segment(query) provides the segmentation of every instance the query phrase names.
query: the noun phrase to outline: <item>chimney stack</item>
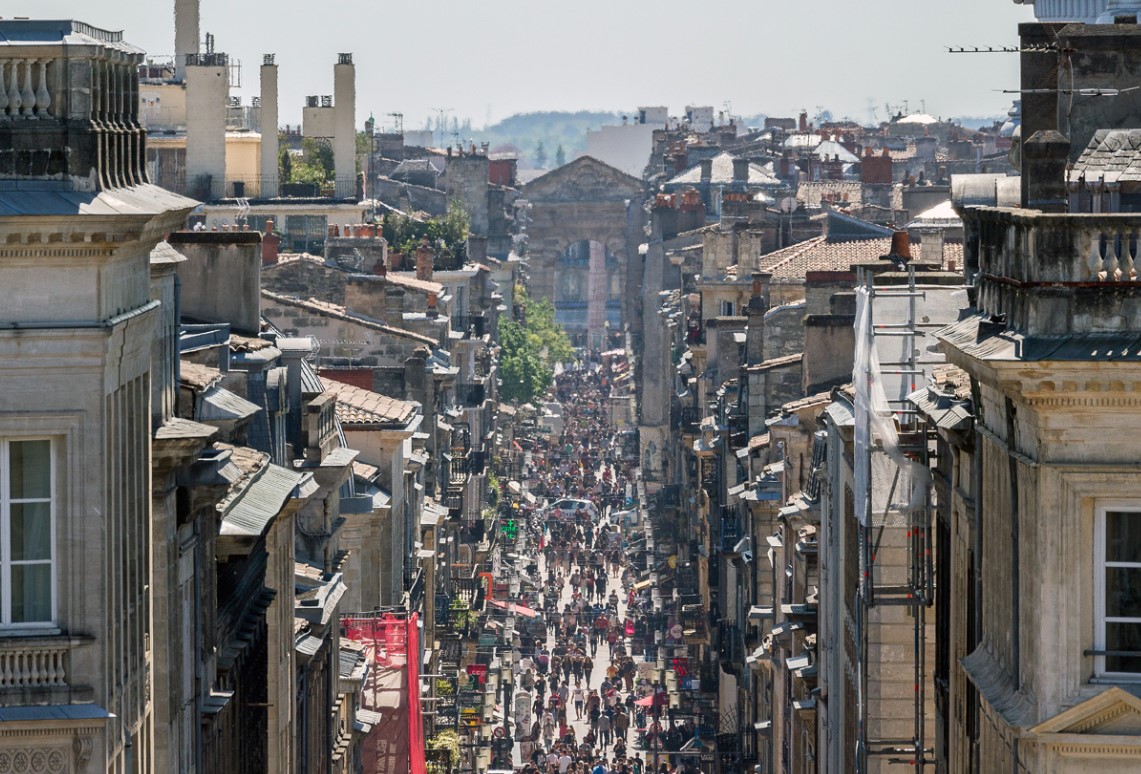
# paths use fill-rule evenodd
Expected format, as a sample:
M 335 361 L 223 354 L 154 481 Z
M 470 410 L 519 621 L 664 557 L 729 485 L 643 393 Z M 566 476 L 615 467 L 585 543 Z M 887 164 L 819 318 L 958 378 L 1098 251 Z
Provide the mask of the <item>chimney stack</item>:
M 433 261 L 434 255 L 427 237 L 423 237 L 420 245 L 416 251 L 415 270 L 417 279 L 423 281 L 432 281 L 433 275 Z
M 713 163 L 712 159 L 707 158 L 699 160 L 700 170 L 700 179 L 703 184 L 708 184 L 711 182 L 712 174 L 712 167 Z
M 334 162 L 335 196 L 339 198 L 351 198 L 356 194 L 355 77 L 355 69 L 351 53 L 340 53 L 334 69 L 334 136 L 333 140 Z
M 274 220 L 267 220 L 262 240 L 262 266 L 277 264 L 278 260 L 281 239 L 274 232 Z
M 910 250 L 910 240 L 907 231 L 895 231 L 892 235 L 889 257 L 902 259 L 907 262 L 913 259 Z
M 753 272 L 752 277 L 752 293 L 745 310 L 745 314 L 747 318 L 746 341 L 746 359 L 747 365 L 758 365 L 764 361 L 764 318 L 768 308 L 771 274 L 766 272 Z
M 429 292 L 427 296 L 427 309 L 426 316 L 430 319 L 434 319 L 438 318 L 439 314 L 437 306 L 438 299 L 437 298 L 437 294 L 433 292 Z
M 806 111 L 801 111 L 798 124 L 800 133 L 806 133 L 808 130 L 808 123 L 807 121 L 808 115 Z
M 260 92 L 261 98 L 260 129 L 261 133 L 260 152 L 261 196 L 276 198 L 280 194 L 278 174 L 279 152 L 278 129 L 278 73 L 274 54 L 265 54 L 260 73 Z
M 1070 143 L 1065 136 L 1054 130 L 1040 130 L 1023 143 L 1022 156 L 1021 198 L 1023 207 L 1048 212 L 1068 212 L 1068 200 L 1066 173 Z
M 187 128 L 186 143 L 186 181 L 191 197 L 209 200 L 224 197 L 226 165 L 226 114 L 229 95 L 229 68 L 227 54 L 206 52 L 194 64 L 185 67 Z
M 200 23 L 199 0 L 175 0 L 175 76 L 177 81 L 185 83 L 186 73 L 186 56 L 199 53 Z
M 733 182 L 739 184 L 744 185 L 748 183 L 750 163 L 747 158 L 737 157 L 733 159 Z

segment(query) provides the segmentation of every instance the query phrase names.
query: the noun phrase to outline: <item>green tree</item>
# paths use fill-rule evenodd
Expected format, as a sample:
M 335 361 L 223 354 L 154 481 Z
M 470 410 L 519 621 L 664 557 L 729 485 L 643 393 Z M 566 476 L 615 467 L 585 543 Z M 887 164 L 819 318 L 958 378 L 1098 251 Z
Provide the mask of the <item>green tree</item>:
M 542 168 L 545 168 L 548 160 L 547 153 L 541 140 L 537 144 L 534 157 L 537 165 Z
M 556 151 L 555 158 L 555 163 L 556 167 L 560 167 L 566 164 L 566 155 L 562 144 L 559 144 Z
M 501 319 L 499 330 L 501 395 L 507 400 L 517 399 L 521 402 L 530 402 L 543 395 L 553 382 L 554 364 L 572 360 L 574 356 L 573 348 L 564 330 L 555 320 L 555 308 L 548 299 L 532 301 L 524 289 L 517 293 L 518 304 L 525 309 L 522 323 L 509 319 Z
M 382 234 L 393 251 L 412 256 L 424 237 L 438 250 L 438 257 L 434 268 L 442 270 L 460 268 L 466 256 L 466 243 L 469 233 L 469 218 L 461 203 L 453 199 L 449 204 L 446 214 L 440 218 L 418 219 L 403 213 L 390 212 L 383 217 Z
M 279 155 L 279 180 L 289 183 L 292 179 L 292 157 L 288 147 L 281 147 Z

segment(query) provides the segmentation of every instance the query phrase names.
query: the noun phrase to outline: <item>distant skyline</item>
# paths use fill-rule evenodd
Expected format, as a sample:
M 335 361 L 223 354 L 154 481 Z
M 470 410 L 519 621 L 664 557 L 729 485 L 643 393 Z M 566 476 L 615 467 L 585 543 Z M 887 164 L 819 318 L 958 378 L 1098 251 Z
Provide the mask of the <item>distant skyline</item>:
M 827 0 L 802 5 L 789 2 L 696 4 L 677 0 L 582 0 L 564 8 L 536 1 L 366 3 L 361 0 L 248 2 L 201 0 L 201 35 L 213 33 L 217 49 L 243 64 L 241 95 L 245 100 L 258 93 L 258 75 L 263 53 L 275 53 L 280 71 L 280 123 L 299 124 L 305 95 L 333 93 L 332 70 L 339 52 L 352 52 L 357 69 L 357 126 L 373 114 L 382 128 L 394 125 L 390 113 L 403 113 L 405 129 L 421 129 L 429 116 L 468 119 L 478 128 L 512 114 L 548 110 L 632 110 L 639 105 L 666 105 L 675 116 L 688 104 L 729 107 L 734 115 L 795 115 L 801 108 L 859 121 L 886 117 L 885 104 L 921 109 L 938 117 L 1002 115 L 1013 98 L 1000 90 L 1018 87 L 1018 58 L 1012 54 L 948 54 L 945 47 L 1016 45 L 1018 23 L 1033 20 L 1033 12 L 1008 0 L 865 0 L 861 3 Z M 75 18 L 103 28 L 123 31 L 126 40 L 155 56 L 174 54 L 174 0 L 4 0 L 4 17 Z

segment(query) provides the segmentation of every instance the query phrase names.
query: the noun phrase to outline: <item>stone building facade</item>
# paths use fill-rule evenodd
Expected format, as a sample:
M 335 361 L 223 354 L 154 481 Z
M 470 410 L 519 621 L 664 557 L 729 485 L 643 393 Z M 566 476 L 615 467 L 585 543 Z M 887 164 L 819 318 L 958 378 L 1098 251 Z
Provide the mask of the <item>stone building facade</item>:
M 5 396 L 0 412 L 0 511 L 5 531 L 24 535 L 0 551 L 4 591 L 0 605 L 0 656 L 5 677 L 0 689 L 0 759 L 15 770 L 59 772 L 152 771 L 155 644 L 150 594 L 152 579 L 149 471 L 152 423 L 159 429 L 171 415 L 170 351 L 164 360 L 166 380 L 152 418 L 152 379 L 163 377 L 150 364 L 160 302 L 153 298 L 149 254 L 163 234 L 179 227 L 195 203 L 147 184 L 142 168 L 143 135 L 137 116 L 137 67 L 143 55 L 119 35 L 76 22 L 2 21 L 0 31 L 8 42 L 0 56 L 0 70 L 13 82 L 33 84 L 30 100 L 8 101 L 0 127 L 0 284 L 7 289 L 0 313 L 0 388 Z M 40 194 L 28 197 L 28 170 Z M 167 284 L 156 276 L 156 291 Z
M 592 300 L 605 305 L 610 331 L 621 331 L 639 308 L 635 289 L 641 286 L 642 272 L 637 246 L 645 238 L 641 232 L 643 187 L 641 181 L 585 155 L 531 182 L 522 188 L 521 196 L 530 206 L 527 216 L 527 249 L 531 278 L 531 294 L 554 302 L 557 320 L 583 344 L 589 335 L 599 335 L 599 329 L 589 330 L 588 317 Z M 582 242 L 591 245 L 591 250 L 581 248 Z

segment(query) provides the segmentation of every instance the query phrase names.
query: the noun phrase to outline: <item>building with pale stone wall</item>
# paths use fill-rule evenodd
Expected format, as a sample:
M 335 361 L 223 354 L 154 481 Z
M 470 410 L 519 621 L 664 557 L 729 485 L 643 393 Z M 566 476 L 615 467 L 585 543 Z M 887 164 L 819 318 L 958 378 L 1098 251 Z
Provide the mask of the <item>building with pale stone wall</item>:
M 195 202 L 148 185 L 141 162 L 144 140 L 134 99 L 142 54 L 120 36 L 76 21 L 0 21 L 0 72 L 8 82 L 29 85 L 0 109 L 0 287 L 6 288 L 0 316 L 0 512 L 4 534 L 22 534 L 22 540 L 5 540 L 0 555 L 4 591 L 0 596 L 0 762 L 43 772 L 120 772 L 152 770 L 155 643 L 150 592 L 152 584 L 150 460 L 151 434 L 173 431 L 172 349 L 157 372 L 151 362 L 160 303 L 150 295 L 170 290 L 170 273 L 151 269 L 149 254 L 163 234 L 179 227 Z M 165 381 L 156 396 L 159 408 L 152 417 L 152 379 Z M 106 120 L 118 128 L 108 134 Z

